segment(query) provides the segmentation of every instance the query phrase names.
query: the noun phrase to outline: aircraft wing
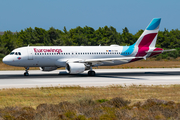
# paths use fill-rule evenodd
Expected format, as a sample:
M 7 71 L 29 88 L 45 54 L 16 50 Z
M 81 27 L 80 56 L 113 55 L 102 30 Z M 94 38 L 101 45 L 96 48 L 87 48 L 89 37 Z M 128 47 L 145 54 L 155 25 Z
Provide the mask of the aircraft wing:
M 89 62 L 108 62 L 116 60 L 121 61 L 125 61 L 137 58 L 140 58 L 138 57 L 121 57 L 119 58 L 108 58 L 94 59 L 87 59 L 82 62 L 84 62 L 88 63 Z M 143 58 L 142 56 L 141 58 Z
M 128 62 L 128 60 L 131 60 L 137 58 L 142 58 L 143 60 L 143 57 L 122 57 L 118 58 L 108 58 L 94 59 L 75 59 L 67 60 L 66 63 L 87 63 L 87 64 L 91 63 L 92 65 L 103 64 L 102 62 L 105 62 L 114 63 L 114 61 Z
M 78 60 L 72 60 L 67 62 L 71 62 L 86 63 L 91 63 L 93 65 L 100 64 L 104 64 L 101 62 L 105 62 L 114 63 L 115 60 L 124 62 L 128 62 L 128 60 L 131 60 L 137 58 L 144 58 L 142 57 L 122 57 L 118 58 L 108 58 L 94 59 L 86 59 L 82 60 L 84 59 Z

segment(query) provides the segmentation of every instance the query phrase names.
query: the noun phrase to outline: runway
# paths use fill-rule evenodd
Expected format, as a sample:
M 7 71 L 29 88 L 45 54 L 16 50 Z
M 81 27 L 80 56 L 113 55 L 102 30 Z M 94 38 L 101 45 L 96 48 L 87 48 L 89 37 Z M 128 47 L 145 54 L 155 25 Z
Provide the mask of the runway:
M 134 84 L 141 85 L 153 85 L 174 84 L 180 84 L 180 68 L 158 68 L 156 69 L 94 69 L 96 72 L 96 76 L 92 77 L 87 75 L 87 71 L 83 73 L 74 75 L 70 75 L 65 72 L 65 70 L 58 70 L 50 72 L 43 72 L 39 70 L 30 70 L 29 72 L 30 76 L 25 76 L 23 75 L 24 71 L 0 71 L 0 89 L 5 88 L 16 88 L 37 87 L 57 86 L 76 85 L 77 85 L 85 87 L 86 86 L 97 86 L 118 85 L 130 85 Z

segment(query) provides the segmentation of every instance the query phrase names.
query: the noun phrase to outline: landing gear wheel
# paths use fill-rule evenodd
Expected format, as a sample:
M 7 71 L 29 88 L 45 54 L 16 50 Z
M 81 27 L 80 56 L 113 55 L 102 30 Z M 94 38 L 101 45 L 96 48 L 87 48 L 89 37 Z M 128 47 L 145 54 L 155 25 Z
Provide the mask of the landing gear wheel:
M 25 67 L 26 71 L 25 69 L 24 76 L 29 76 L 28 69 L 29 71 L 29 67 Z
M 29 76 L 29 73 L 28 72 L 24 72 L 24 76 Z
M 95 76 L 96 75 L 95 71 L 88 71 L 88 75 L 91 76 Z

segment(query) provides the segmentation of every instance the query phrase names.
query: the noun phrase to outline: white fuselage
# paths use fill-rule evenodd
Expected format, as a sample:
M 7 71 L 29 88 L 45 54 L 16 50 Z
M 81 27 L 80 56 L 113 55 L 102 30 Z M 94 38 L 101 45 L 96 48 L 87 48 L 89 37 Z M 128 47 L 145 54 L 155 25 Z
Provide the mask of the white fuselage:
M 4 59 L 5 63 L 9 65 L 15 66 L 28 67 L 65 67 L 67 62 L 71 61 L 91 59 L 113 58 L 117 58 L 126 56 L 130 56 L 129 57 L 134 55 L 133 53 L 125 52 L 123 54 L 123 46 L 113 45 L 111 46 L 38 46 L 24 47 L 18 48 L 12 51 L 13 54 L 7 55 Z M 128 62 L 131 60 L 125 61 L 121 61 L 115 60 L 112 62 L 103 62 L 92 65 L 95 66 L 105 66 L 123 64 Z M 19 53 L 20 51 L 21 55 L 15 53 Z

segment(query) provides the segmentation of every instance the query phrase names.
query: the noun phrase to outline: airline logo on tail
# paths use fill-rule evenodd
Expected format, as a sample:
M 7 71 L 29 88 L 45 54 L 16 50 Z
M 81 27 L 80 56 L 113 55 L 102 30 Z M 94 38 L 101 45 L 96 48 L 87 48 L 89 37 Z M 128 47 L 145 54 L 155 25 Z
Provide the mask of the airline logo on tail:
M 150 23 L 142 34 L 139 38 L 134 45 L 135 45 L 135 48 L 137 52 L 135 56 L 136 57 L 146 57 L 144 58 L 151 56 L 156 55 L 162 52 L 164 50 L 160 48 L 155 48 L 157 37 L 158 33 L 161 20 L 161 18 L 154 18 Z M 152 51 L 157 51 L 157 50 L 161 52 L 152 53 L 154 52 Z M 134 59 L 131 61 L 135 61 L 140 59 Z

